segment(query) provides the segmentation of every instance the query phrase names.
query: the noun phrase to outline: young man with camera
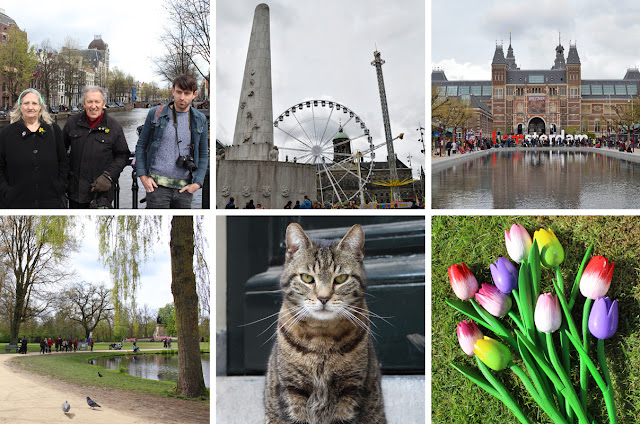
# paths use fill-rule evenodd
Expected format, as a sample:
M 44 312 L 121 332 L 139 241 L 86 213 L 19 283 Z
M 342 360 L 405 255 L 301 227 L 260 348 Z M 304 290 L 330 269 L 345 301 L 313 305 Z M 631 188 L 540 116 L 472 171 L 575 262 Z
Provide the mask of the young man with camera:
M 173 80 L 172 93 L 175 100 L 167 105 L 153 107 L 149 112 L 136 146 L 136 166 L 137 174 L 147 193 L 146 198 L 147 208 L 155 209 L 170 208 L 191 208 L 193 193 L 202 188 L 208 164 L 207 121 L 204 115 L 190 105 L 197 95 L 197 81 L 188 75 L 180 75 Z

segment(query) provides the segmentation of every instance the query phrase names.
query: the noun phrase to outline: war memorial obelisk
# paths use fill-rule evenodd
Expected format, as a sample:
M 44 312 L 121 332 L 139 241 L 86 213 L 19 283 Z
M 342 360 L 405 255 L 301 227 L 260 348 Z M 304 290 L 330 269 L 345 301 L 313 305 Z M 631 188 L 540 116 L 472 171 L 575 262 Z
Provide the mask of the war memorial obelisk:
M 241 208 L 250 200 L 254 200 L 254 204 L 261 204 L 267 208 L 282 208 L 290 199 L 294 204 L 296 200 L 302 201 L 304 195 L 308 195 L 311 200 L 316 198 L 315 168 L 311 165 L 283 162 L 278 162 L 278 152 L 274 149 L 273 126 L 270 31 L 270 14 L 268 4 L 259 4 L 255 10 L 241 90 L 233 140 L 233 144 L 225 149 L 224 156 L 217 159 L 217 187 L 216 202 L 217 208 L 224 208 L 230 197 L 234 197 L 236 205 Z

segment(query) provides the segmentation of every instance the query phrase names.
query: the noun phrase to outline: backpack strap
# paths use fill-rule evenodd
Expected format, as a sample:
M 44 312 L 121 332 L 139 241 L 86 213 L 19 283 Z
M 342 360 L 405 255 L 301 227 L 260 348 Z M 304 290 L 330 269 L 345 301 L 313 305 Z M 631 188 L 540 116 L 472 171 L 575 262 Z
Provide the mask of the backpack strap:
M 162 104 L 161 106 L 157 106 L 156 109 L 153 122 L 154 126 L 157 123 L 164 107 Z

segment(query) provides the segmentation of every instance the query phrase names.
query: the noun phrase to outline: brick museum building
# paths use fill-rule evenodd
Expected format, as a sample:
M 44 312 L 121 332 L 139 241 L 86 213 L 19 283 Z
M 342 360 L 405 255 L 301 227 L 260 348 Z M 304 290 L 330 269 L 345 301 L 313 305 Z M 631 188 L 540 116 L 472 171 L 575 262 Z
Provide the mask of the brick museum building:
M 560 41 L 555 49 L 555 59 L 549 69 L 522 70 L 518 67 L 510 39 L 506 57 L 502 45 L 496 45 L 491 66 L 491 80 L 473 81 L 449 81 L 443 69 L 433 69 L 432 74 L 432 85 L 443 95 L 457 97 L 467 101 L 473 111 L 474 118 L 470 122 L 466 131 L 481 134 L 483 138 L 490 138 L 492 130 L 502 134 L 552 134 L 562 132 L 576 134 L 593 133 L 596 137 L 609 136 L 614 137 L 621 131 L 615 123 L 621 113 L 639 105 L 640 71 L 636 68 L 628 69 L 621 79 L 583 79 L 583 72 L 577 46 L 571 43 L 565 59 L 565 50 Z M 584 69 L 587 77 L 589 69 Z

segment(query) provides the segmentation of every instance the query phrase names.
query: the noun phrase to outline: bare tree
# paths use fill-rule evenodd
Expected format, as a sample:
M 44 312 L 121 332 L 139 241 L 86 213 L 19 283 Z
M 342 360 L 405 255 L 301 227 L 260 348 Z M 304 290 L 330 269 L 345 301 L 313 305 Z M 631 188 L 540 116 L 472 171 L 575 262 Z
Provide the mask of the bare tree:
M 198 71 L 193 62 L 193 47 L 189 44 L 187 32 L 184 26 L 179 25 L 171 29 L 167 29 L 165 33 L 161 38 L 167 52 L 163 57 L 153 59 L 156 66 L 156 73 L 164 79 L 169 82 L 173 81 L 177 76 L 185 74 L 197 78 Z
M 36 66 L 35 79 L 37 86 L 43 95 L 48 105 L 57 105 L 58 62 L 57 57 L 58 52 L 51 44 L 48 38 L 38 47 L 37 52 L 38 62 Z M 55 102 L 52 96 L 55 92 L 56 100 Z
M 202 77 L 209 82 L 210 76 L 210 4 L 209 0 L 167 0 L 166 9 L 168 10 L 171 21 L 184 27 L 188 41 L 192 48 L 193 55 L 191 57 L 192 62 Z M 200 65 L 196 58 L 201 59 L 207 66 Z
M 111 299 L 111 291 L 102 285 L 95 285 L 87 283 L 76 283 L 67 289 L 64 295 L 66 301 L 71 304 L 71 312 L 69 316 L 70 319 L 80 324 L 84 330 L 86 338 L 90 338 L 90 333 L 94 330 L 100 321 L 104 319 L 108 311 L 113 310 Z
M 70 37 L 66 37 L 65 42 L 58 55 L 58 65 L 61 78 L 64 84 L 64 93 L 67 98 L 67 106 L 71 107 L 72 104 L 79 102 L 80 94 L 85 85 L 86 77 L 83 62 L 83 58 L 79 51 L 81 46 L 78 41 Z

